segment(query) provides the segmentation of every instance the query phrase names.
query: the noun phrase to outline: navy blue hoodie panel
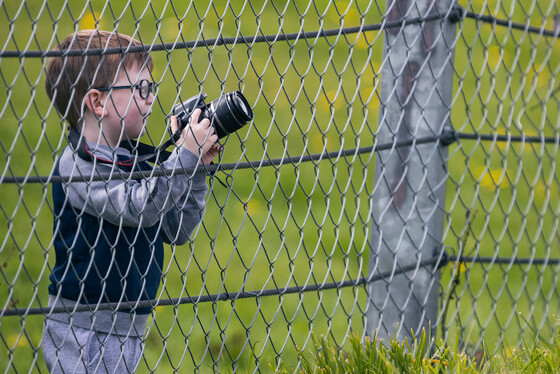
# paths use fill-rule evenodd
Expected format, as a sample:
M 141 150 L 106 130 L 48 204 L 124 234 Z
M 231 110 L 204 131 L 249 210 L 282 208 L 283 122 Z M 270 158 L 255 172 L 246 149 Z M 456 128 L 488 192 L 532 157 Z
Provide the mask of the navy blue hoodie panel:
M 54 244 L 56 259 L 50 278 L 49 293 L 56 296 L 59 292 L 62 297 L 85 304 L 104 302 L 133 301 L 155 299 L 161 278 L 161 270 L 164 258 L 163 242 L 157 225 L 150 227 L 127 227 L 114 225 L 95 216 L 90 215 L 71 206 L 67 201 L 66 195 L 61 184 L 53 184 L 52 188 L 54 211 Z M 146 163 L 139 163 L 137 170 L 148 170 L 152 167 Z M 138 313 L 149 313 L 151 308 L 142 308 Z M 131 167 L 119 166 L 125 172 L 131 171 Z M 57 165 L 55 175 L 59 174 Z

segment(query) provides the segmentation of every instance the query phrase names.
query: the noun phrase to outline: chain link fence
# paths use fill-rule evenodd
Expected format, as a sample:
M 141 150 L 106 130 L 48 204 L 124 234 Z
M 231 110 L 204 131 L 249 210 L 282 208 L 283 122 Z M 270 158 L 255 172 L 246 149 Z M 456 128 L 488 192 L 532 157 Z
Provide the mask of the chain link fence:
M 54 175 L 55 163 L 67 145 L 66 120 L 57 113 L 44 91 L 45 69 L 57 46 L 68 35 L 87 28 L 120 32 L 142 42 L 139 51 L 149 51 L 154 61 L 153 78 L 158 87 L 143 141 L 157 147 L 168 139 L 167 125 L 172 106 L 204 91 L 212 99 L 238 89 L 245 95 L 254 113 L 253 121 L 221 141 L 225 151 L 205 170 L 181 169 L 175 173 L 206 173 L 209 187 L 204 218 L 186 245 L 166 245 L 158 298 L 139 302 L 81 305 L 73 312 L 153 307 L 143 339 L 144 347 L 138 372 L 242 371 L 256 372 L 299 367 L 299 352 L 312 347 L 312 336 L 326 336 L 342 348 L 350 334 L 370 335 L 372 325 L 391 332 L 430 324 L 434 334 L 474 355 L 516 347 L 539 336 L 547 339 L 555 328 L 560 296 L 557 284 L 560 267 L 559 238 L 560 192 L 557 166 L 559 141 L 559 5 L 555 0 L 468 1 L 456 3 L 405 0 L 369 1 L 256 1 L 233 2 L 195 1 L 6 1 L 0 2 L 0 123 L 1 173 L 0 180 L 0 370 L 7 372 L 47 372 L 41 351 L 44 316 L 68 311 L 48 307 L 48 277 L 54 265 L 52 183 L 80 183 Z M 430 215 L 417 227 L 408 218 L 420 210 L 423 187 L 432 206 Z M 382 232 L 392 209 L 398 217 L 396 247 Z M 438 133 L 415 132 L 413 123 L 430 122 L 429 112 L 437 112 Z M 410 323 L 406 314 L 413 303 L 420 305 L 423 321 Z M 381 266 L 379 249 L 382 243 L 394 251 L 388 264 Z M 409 212 L 398 208 L 401 186 L 408 192 Z M 141 172 L 120 174 L 121 178 L 143 179 L 158 176 L 157 171 L 148 176 Z M 425 299 L 414 292 L 420 281 L 433 296 Z M 436 164 L 446 171 L 434 182 L 429 169 Z M 390 192 L 382 211 L 377 208 L 383 187 Z M 421 91 L 420 76 L 440 89 Z M 400 175 L 385 161 L 391 157 L 399 159 Z M 440 233 L 425 228 L 435 220 L 441 222 Z M 451 77 L 444 79 L 438 66 L 450 67 Z M 438 244 L 425 253 L 425 238 Z M 420 160 L 420 167 L 406 168 L 412 158 Z M 425 104 L 441 95 L 439 107 Z M 407 179 L 419 170 L 420 180 Z M 434 53 L 436 43 L 447 52 Z M 433 197 L 444 190 L 444 200 Z M 407 118 L 407 106 L 416 108 Z M 416 47 L 424 51 L 419 61 Z

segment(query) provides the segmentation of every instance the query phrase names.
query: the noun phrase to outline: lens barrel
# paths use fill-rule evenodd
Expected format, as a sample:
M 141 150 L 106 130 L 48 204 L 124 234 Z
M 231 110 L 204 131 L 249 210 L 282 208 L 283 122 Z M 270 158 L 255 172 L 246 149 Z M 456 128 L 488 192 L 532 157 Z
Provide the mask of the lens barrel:
M 225 94 L 216 99 L 209 104 L 205 104 L 206 94 L 202 93 L 174 106 L 172 110 L 174 116 L 176 116 L 179 122 L 180 131 L 171 135 L 178 139 L 183 128 L 187 126 L 190 120 L 190 116 L 195 109 L 200 108 L 202 111 L 200 119 L 208 118 L 220 139 L 238 130 L 253 119 L 254 115 L 250 106 L 246 99 L 240 91 L 234 91 Z
M 203 110 L 202 116 L 210 119 L 215 128 L 216 133 L 220 139 L 238 130 L 253 119 L 254 115 L 250 106 L 245 97 L 238 91 L 232 91 L 216 99 L 207 105 L 205 110 Z

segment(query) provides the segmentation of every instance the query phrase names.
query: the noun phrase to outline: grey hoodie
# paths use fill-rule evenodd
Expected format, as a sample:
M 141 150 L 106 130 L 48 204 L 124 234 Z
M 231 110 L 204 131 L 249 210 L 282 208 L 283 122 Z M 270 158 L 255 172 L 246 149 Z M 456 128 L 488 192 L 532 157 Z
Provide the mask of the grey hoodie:
M 158 261 L 158 254 L 153 254 L 149 251 L 163 252 L 161 244 L 138 240 L 142 248 L 137 248 L 136 240 L 139 234 L 149 230 L 165 242 L 178 245 L 185 244 L 204 215 L 205 199 L 208 188 L 205 182 L 206 173 L 195 173 L 191 175 L 151 176 L 138 180 L 127 178 L 110 180 L 63 183 L 62 188 L 53 186 L 55 240 L 54 245 L 57 259 L 51 275 L 49 306 L 64 306 L 70 311 L 77 301 L 82 299 L 93 300 L 92 294 L 96 294 L 99 302 L 111 292 L 115 295 L 122 293 L 122 278 L 110 283 L 109 271 L 117 267 L 111 264 L 117 260 L 106 257 L 117 256 L 137 266 L 135 260 L 129 260 L 132 253 L 146 257 L 148 262 Z M 88 142 L 88 149 L 95 158 L 94 162 L 87 161 L 79 157 L 70 146 L 63 151 L 58 164 L 58 173 L 62 176 L 88 180 L 99 175 L 118 175 L 137 166 L 130 152 L 122 148 L 112 148 Z M 93 327 L 98 331 L 126 335 L 143 335 L 148 314 L 123 312 L 96 311 L 71 313 L 51 313 L 48 318 L 89 329 Z M 203 167 L 198 157 L 182 147 L 174 150 L 169 158 L 160 167 L 167 170 Z M 160 271 L 145 272 L 133 293 L 153 296 L 159 285 Z M 99 267 L 108 279 L 101 282 L 91 269 L 93 263 L 97 272 Z M 95 292 L 100 285 L 109 288 L 102 292 L 103 298 Z M 117 237 L 103 241 L 109 229 Z M 78 292 L 76 296 L 69 296 L 60 290 Z M 99 163 L 98 159 L 117 161 L 113 163 Z M 105 269 L 99 261 L 110 261 Z M 88 238 L 98 237 L 92 245 Z M 129 289 L 132 282 L 127 279 L 126 284 Z M 73 274 L 85 274 L 73 278 Z M 108 253 L 99 258 L 100 253 Z

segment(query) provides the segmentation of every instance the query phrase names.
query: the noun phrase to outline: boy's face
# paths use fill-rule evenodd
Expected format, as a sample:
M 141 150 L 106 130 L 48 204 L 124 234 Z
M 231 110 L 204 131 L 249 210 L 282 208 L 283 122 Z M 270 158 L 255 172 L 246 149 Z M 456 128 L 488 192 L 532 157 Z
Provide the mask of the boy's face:
M 115 89 L 105 92 L 106 98 L 104 106 L 106 111 L 103 117 L 102 124 L 102 130 L 108 144 L 115 146 L 122 140 L 139 138 L 145 131 L 145 125 L 152 108 L 154 97 L 152 92 L 145 98 L 141 97 L 140 89 L 136 88 L 129 89 Z M 121 72 L 112 86 L 114 87 L 123 86 L 134 86 L 139 84 L 143 79 L 152 82 L 148 68 L 141 69 L 136 65 L 133 67 Z

